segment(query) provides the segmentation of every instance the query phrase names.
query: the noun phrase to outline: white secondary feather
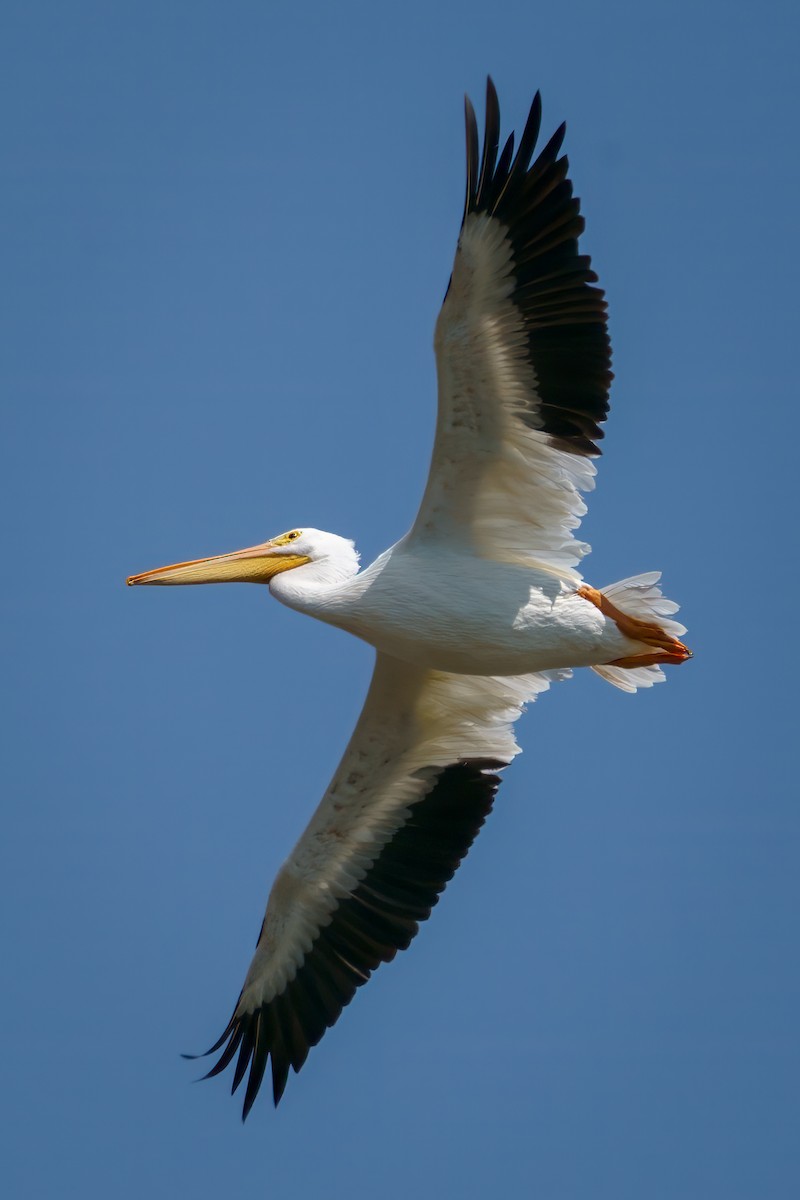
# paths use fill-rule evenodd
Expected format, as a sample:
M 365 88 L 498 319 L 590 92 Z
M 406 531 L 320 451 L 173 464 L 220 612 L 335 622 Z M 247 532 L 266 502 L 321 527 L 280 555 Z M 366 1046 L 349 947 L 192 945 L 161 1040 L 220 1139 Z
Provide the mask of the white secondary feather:
M 573 569 L 590 548 L 572 536 L 587 508 L 579 492 L 593 489 L 595 468 L 589 459 L 554 448 L 548 435 L 533 429 L 519 416 L 522 411 L 535 412 L 538 405 L 537 378 L 526 351 L 526 330 L 518 309 L 509 298 L 514 288 L 510 243 L 505 228 L 496 218 L 471 213 L 464 223 L 455 259 L 450 287 L 437 322 L 435 341 L 439 386 L 439 406 L 436 436 L 428 482 L 411 538 L 433 538 L 500 561 L 541 564 L 576 582 L 582 577 Z
M 464 758 L 509 761 L 520 751 L 511 728 L 526 705 L 555 680 L 570 676 L 569 670 L 503 678 L 466 676 L 424 671 L 379 654 L 367 699 L 348 747 L 330 785 L 309 824 L 280 871 L 271 892 L 259 942 L 245 982 L 236 1014 L 251 1012 L 280 992 L 295 975 L 321 927 L 327 924 L 339 900 L 349 894 L 408 815 L 408 808 L 427 794 L 439 770 Z

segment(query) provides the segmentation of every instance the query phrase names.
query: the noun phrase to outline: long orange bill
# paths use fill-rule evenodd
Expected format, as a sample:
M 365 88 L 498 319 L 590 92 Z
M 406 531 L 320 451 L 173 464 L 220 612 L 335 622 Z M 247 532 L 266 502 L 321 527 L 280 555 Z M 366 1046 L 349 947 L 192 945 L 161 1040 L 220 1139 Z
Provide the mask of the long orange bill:
M 236 582 L 267 583 L 276 574 L 302 565 L 310 560 L 305 557 L 286 553 L 284 546 L 278 547 L 271 541 L 262 544 L 218 556 L 182 562 L 158 568 L 128 577 L 127 582 L 128 586 L 143 585 L 179 585 Z

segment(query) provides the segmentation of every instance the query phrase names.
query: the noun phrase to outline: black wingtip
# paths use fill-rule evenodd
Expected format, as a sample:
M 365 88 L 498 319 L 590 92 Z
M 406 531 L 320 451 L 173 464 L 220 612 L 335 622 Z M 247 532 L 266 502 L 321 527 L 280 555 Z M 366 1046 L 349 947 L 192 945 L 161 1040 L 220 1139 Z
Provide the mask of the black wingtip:
M 468 95 L 465 94 L 464 100 L 465 108 L 466 154 L 466 191 L 464 213 L 465 217 L 470 210 L 474 202 L 477 188 L 478 160 L 478 127 L 474 108 Z
M 278 1061 L 273 1057 L 272 1061 L 273 1091 L 273 1097 L 274 1107 L 277 1108 L 282 1098 L 288 1081 L 289 1065 L 288 1061 Z
M 478 169 L 479 141 L 477 123 L 472 103 L 467 98 L 467 183 L 464 216 L 473 211 L 494 214 L 509 189 L 514 190 L 526 177 L 539 135 L 542 117 L 541 91 L 535 93 L 518 145 L 516 157 L 513 153 L 514 133 L 508 138 L 498 159 L 500 131 L 500 111 L 498 95 L 492 77 L 488 74 L 486 86 L 486 102 L 483 144 L 479 174 Z
M 242 1121 L 246 1119 L 257 1096 L 263 1077 L 270 1049 L 268 1034 L 268 1027 L 269 1009 L 262 1009 L 259 1014 L 258 1029 L 255 1041 L 249 1075 L 242 1110 Z
M 218 1051 L 228 1039 L 234 1028 L 235 1021 L 232 1017 L 223 1033 L 211 1047 L 204 1052 L 193 1054 L 180 1052 L 180 1057 L 189 1061 L 195 1061 L 201 1058 L 205 1058 Z
M 549 140 L 540 153 L 538 161 L 543 165 L 555 161 L 562 147 L 565 138 L 567 126 L 566 121 L 563 121 L 557 128 Z M 567 166 L 568 166 L 568 160 L 564 159 Z
M 473 202 L 476 207 L 480 208 L 494 175 L 499 145 L 500 131 L 500 113 L 498 96 L 490 75 L 487 79 L 484 135 L 480 171 Z

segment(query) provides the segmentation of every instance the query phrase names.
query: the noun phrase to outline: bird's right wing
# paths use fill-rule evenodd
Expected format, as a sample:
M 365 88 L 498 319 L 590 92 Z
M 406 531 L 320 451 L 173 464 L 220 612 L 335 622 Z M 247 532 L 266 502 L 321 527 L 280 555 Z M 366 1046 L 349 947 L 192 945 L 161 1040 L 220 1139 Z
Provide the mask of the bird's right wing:
M 518 752 L 512 728 L 524 705 L 568 671 L 504 678 L 459 676 L 419 669 L 378 654 L 370 690 L 350 744 L 316 813 L 275 880 L 253 960 L 230 1022 L 210 1053 L 223 1049 L 209 1076 L 221 1072 L 238 1052 L 233 1091 L 250 1068 L 242 1115 L 248 1115 L 270 1057 L 275 1104 L 283 1093 L 290 1066 L 299 1071 L 307 1055 L 375 968 L 407 947 L 469 849 L 491 807 L 500 780 L 496 773 Z

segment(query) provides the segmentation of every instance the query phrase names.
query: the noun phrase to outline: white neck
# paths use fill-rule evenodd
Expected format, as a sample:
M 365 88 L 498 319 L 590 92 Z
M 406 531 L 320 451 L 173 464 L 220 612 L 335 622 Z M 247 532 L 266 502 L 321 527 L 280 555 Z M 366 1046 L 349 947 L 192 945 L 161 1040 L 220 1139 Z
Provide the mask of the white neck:
M 358 573 L 359 566 L 358 555 L 351 543 L 337 538 L 336 553 L 324 554 L 308 563 L 276 575 L 270 582 L 269 587 L 273 596 L 288 607 L 317 616 L 322 615 L 321 609 L 326 608 L 343 585 Z

